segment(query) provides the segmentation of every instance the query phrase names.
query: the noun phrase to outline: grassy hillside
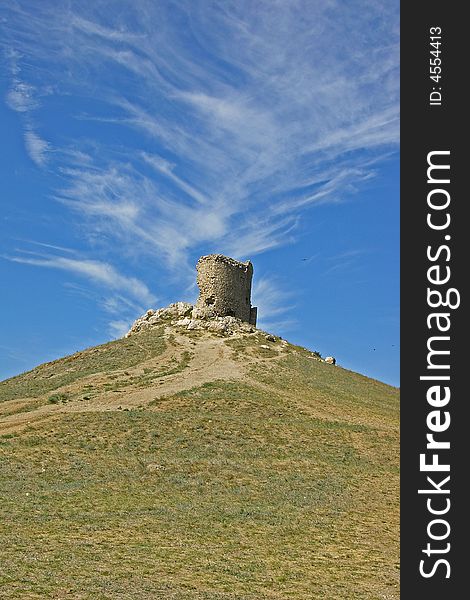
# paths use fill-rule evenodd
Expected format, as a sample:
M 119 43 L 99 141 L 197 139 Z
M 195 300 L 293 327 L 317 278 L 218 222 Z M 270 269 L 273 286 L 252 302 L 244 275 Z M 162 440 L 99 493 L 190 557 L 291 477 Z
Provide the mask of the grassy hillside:
M 1 455 L 0 514 L 2 525 L 0 598 L 235 600 L 276 599 L 389 600 L 398 598 L 398 390 L 321 361 L 309 351 L 285 343 L 268 341 L 261 332 L 226 337 L 164 328 L 143 332 L 39 367 L 30 372 L 0 383 L 0 451 Z

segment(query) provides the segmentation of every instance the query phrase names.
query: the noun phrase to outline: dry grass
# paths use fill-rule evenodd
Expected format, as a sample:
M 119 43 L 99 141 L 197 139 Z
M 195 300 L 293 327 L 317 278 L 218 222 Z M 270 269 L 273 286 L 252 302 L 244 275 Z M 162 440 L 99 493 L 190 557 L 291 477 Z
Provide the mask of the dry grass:
M 159 355 L 165 350 L 166 344 L 161 331 L 155 329 L 151 331 L 144 331 L 140 335 L 121 339 L 99 346 L 82 351 L 55 361 L 43 364 L 24 374 L 0 382 L 0 402 L 25 397 L 35 397 L 79 380 L 90 374 L 128 368 L 143 362 L 148 359 Z
M 253 358 L 250 379 L 235 382 L 220 380 L 161 397 L 138 409 L 124 411 L 57 413 L 52 420 L 0 437 L 1 464 L 0 503 L 3 542 L 0 548 L 0 597 L 12 599 L 52 598 L 83 599 L 255 600 L 272 599 L 390 600 L 398 597 L 398 395 L 396 389 L 314 360 L 308 351 L 291 347 L 281 354 L 277 341 L 269 357 L 255 356 L 259 342 L 254 336 L 244 343 L 230 342 L 237 351 Z M 143 358 L 164 344 L 148 340 L 136 335 Z M 115 370 L 130 362 L 127 351 L 111 359 Z M 141 371 L 144 383 L 150 385 L 156 370 Z M 15 381 L 15 390 L 24 383 Z

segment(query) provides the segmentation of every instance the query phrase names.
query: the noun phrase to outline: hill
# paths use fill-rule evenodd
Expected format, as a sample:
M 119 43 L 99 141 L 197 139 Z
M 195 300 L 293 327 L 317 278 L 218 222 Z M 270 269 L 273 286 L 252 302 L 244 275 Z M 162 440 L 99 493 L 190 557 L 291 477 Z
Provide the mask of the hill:
M 398 599 L 398 462 L 399 458 L 398 389 L 322 361 L 317 354 L 253 328 L 219 332 L 184 327 L 168 320 L 119 340 L 37 367 L 29 372 L 0 383 L 1 520 L 4 526 L 1 548 L 0 598 L 223 600 Z

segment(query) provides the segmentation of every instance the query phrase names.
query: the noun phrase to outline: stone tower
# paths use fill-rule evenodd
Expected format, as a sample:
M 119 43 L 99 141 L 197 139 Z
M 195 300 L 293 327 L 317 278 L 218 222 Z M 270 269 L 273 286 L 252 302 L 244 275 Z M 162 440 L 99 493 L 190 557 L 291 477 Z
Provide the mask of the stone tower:
M 200 292 L 193 314 L 194 318 L 201 318 L 215 316 L 232 316 L 256 326 L 257 308 L 251 306 L 251 288 L 253 273 L 253 267 L 250 261 L 240 262 L 220 254 L 213 254 L 200 257 L 197 264 L 197 282 Z

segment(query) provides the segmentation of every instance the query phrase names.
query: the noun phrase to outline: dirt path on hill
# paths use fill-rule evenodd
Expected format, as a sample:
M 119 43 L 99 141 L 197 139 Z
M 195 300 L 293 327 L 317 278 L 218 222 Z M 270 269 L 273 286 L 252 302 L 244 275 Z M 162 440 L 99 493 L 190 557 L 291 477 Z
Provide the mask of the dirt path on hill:
M 156 398 L 174 394 L 218 379 L 231 380 L 239 380 L 246 379 L 246 362 L 236 360 L 232 349 L 225 344 L 225 338 L 212 336 L 202 337 L 194 341 L 187 336 L 172 332 L 173 336 L 166 349 L 161 355 L 146 360 L 135 367 L 126 369 L 125 373 L 131 376 L 141 376 L 147 371 L 164 367 L 180 362 L 185 351 L 190 353 L 189 363 L 180 371 L 159 377 L 143 389 L 137 389 L 133 386 L 125 387 L 121 390 L 103 391 L 85 402 L 79 401 L 72 401 L 66 404 L 53 404 L 47 403 L 50 392 L 39 398 L 15 400 L 4 402 L 0 408 L 4 416 L 0 415 L 0 434 L 10 433 L 66 413 L 104 411 L 139 407 L 144 406 Z M 53 391 L 64 393 L 70 396 L 81 392 L 85 385 L 98 387 L 104 385 L 109 379 L 110 373 L 96 373 Z
M 171 395 L 218 379 L 231 380 L 240 380 L 245 378 L 245 369 L 242 362 L 234 360 L 232 351 L 224 342 L 224 338 L 210 338 L 198 340 L 197 345 L 192 347 L 185 336 L 175 336 L 180 356 L 185 350 L 193 353 L 188 366 L 176 373 L 161 377 L 144 389 L 128 389 L 121 392 L 107 393 L 95 399 L 94 403 L 89 405 L 76 407 L 71 405 L 64 407 L 64 412 L 75 412 L 116 410 L 119 406 L 123 409 L 144 406 L 156 398 Z M 152 361 L 147 361 L 144 365 L 148 368 L 152 367 Z M 154 358 L 153 362 L 157 362 Z

